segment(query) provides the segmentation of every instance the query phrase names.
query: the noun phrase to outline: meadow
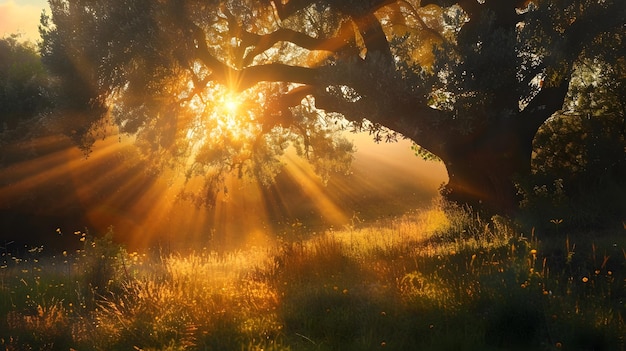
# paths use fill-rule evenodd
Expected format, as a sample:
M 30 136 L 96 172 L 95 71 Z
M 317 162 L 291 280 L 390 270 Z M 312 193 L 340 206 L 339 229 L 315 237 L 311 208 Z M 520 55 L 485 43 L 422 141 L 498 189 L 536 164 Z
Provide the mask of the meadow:
M 626 227 L 598 233 L 571 231 L 561 219 L 554 219 L 540 230 L 524 229 L 501 217 L 484 218 L 470 209 L 452 206 L 439 201 L 428 208 L 393 218 L 364 223 L 356 215 L 349 226 L 316 233 L 297 223 L 280 234 L 277 245 L 228 251 L 200 248 L 183 252 L 169 252 L 161 247 L 134 253 L 113 242 L 111 234 L 95 235 L 81 231 L 74 234 L 82 249 L 56 254 L 47 253 L 45 247 L 33 247 L 18 254 L 5 247 L 0 272 L 0 345 L 3 350 L 393 350 L 624 350 L 626 346 Z

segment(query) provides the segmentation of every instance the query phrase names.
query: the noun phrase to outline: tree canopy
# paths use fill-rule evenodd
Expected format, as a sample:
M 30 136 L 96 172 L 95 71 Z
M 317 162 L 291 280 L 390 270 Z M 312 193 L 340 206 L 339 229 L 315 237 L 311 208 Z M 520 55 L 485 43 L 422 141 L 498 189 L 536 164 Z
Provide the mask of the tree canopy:
M 446 190 L 450 198 L 467 203 L 480 204 L 497 211 L 510 211 L 518 205 L 513 178 L 530 174 L 533 139 L 540 127 L 558 111 L 575 110 L 584 104 L 571 97 L 576 95 L 602 105 L 598 98 L 624 102 L 624 42 L 626 10 L 621 0 L 400 0 L 290 0 L 286 1 L 216 0 L 50 0 L 51 15 L 42 17 L 42 58 L 53 74 L 61 78 L 58 87 L 66 98 L 58 117 L 81 145 L 88 149 L 105 122 L 115 123 L 121 132 L 135 135 L 137 144 L 162 167 L 170 166 L 184 170 L 188 178 L 205 178 L 205 199 L 210 202 L 227 172 L 270 182 L 280 169 L 279 156 L 291 145 L 324 176 L 348 167 L 354 147 L 341 135 L 344 129 L 369 131 L 377 141 L 392 141 L 402 136 L 415 142 L 419 154 L 438 157 L 446 164 L 450 180 Z M 577 95 L 573 78 L 585 72 L 596 82 L 589 92 Z M 615 110 L 605 111 L 624 121 L 624 105 Z M 616 79 L 599 80 L 609 71 Z

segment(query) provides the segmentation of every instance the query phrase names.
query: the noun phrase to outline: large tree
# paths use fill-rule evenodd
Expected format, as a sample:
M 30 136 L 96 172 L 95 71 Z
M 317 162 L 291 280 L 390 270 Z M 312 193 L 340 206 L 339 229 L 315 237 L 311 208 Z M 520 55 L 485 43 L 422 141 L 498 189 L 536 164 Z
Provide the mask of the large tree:
M 264 181 L 271 180 L 280 167 L 277 156 L 292 144 L 324 175 L 348 163 L 352 149 L 339 132 L 342 127 L 370 131 L 377 140 L 393 140 L 400 136 L 414 140 L 421 154 L 435 155 L 445 163 L 449 174 L 448 196 L 457 201 L 483 205 L 492 210 L 509 211 L 518 206 L 513 178 L 530 173 L 532 142 L 538 128 L 556 112 L 563 109 L 573 73 L 591 61 L 616 70 L 624 66 L 624 42 L 626 10 L 622 0 L 318 0 L 157 0 L 50 0 L 51 16 L 42 18 L 42 54 L 52 71 L 65 78 L 61 86 L 69 97 L 76 93 L 78 98 L 63 115 L 67 124 L 83 146 L 88 146 L 102 118 L 109 118 L 124 132 L 136 135 L 138 144 L 156 159 L 186 168 L 188 176 L 204 176 L 209 199 L 226 173 L 249 174 Z M 88 105 L 95 114 L 80 109 Z

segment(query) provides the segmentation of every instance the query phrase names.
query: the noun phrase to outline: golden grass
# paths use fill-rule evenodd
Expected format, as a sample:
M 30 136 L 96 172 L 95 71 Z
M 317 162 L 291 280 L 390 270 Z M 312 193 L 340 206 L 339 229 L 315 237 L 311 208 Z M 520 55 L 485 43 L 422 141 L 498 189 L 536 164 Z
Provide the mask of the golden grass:
M 8 261 L 2 268 L 2 291 L 0 345 L 6 349 L 175 350 L 324 350 L 421 349 L 436 350 L 459 349 L 557 349 L 624 348 L 626 308 L 618 302 L 626 298 L 626 243 L 619 234 L 611 244 L 586 245 L 578 238 L 570 238 L 556 250 L 554 240 L 545 243 L 530 232 L 525 236 L 507 220 L 497 217 L 486 220 L 470 210 L 436 203 L 433 208 L 366 224 L 355 219 L 349 227 L 281 242 L 277 246 L 218 253 L 209 249 L 165 255 L 129 253 L 106 239 L 88 239 L 80 253 L 49 259 L 37 259 L 38 252 L 28 259 Z

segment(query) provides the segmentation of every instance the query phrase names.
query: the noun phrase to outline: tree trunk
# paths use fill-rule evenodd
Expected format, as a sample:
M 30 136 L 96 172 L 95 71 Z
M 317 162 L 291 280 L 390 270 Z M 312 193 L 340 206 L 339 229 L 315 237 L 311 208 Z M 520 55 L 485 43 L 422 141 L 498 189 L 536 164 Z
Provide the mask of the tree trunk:
M 497 213 L 510 214 L 519 208 L 519 198 L 514 182 L 517 177 L 529 175 L 530 167 L 533 135 L 525 135 L 510 125 L 505 130 L 493 128 L 466 142 L 455 142 L 442 158 L 448 170 L 449 182 L 443 190 L 447 198 L 460 204 L 468 204 L 491 213 Z

